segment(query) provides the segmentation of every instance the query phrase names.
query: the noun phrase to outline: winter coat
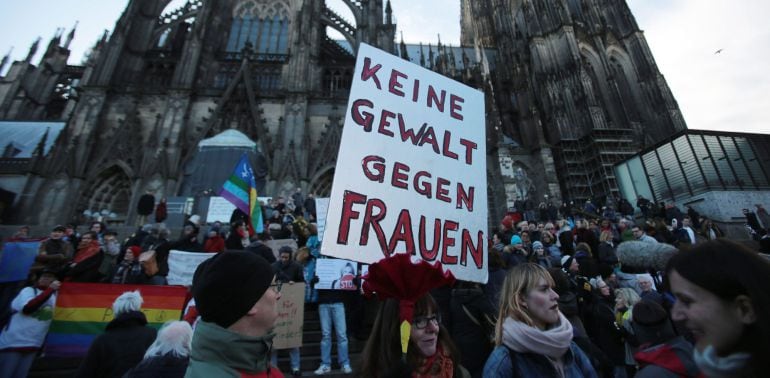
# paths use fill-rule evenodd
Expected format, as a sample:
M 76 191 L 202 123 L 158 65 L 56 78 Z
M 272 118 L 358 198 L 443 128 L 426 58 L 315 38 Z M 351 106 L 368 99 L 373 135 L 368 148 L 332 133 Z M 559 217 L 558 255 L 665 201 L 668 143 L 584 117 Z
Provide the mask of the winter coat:
M 157 223 L 161 223 L 167 219 L 167 206 L 166 202 L 161 202 L 159 203 L 158 203 L 155 209 L 155 222 Z
M 289 261 L 285 266 L 281 261 L 277 261 L 272 264 L 273 270 L 276 276 L 275 279 L 284 283 L 292 282 L 304 282 L 303 267 L 297 263 L 293 261 Z
M 204 250 L 202 245 L 197 241 L 197 235 L 192 235 L 188 238 L 181 238 L 171 242 L 163 243 L 156 248 L 156 255 L 155 255 L 159 270 L 157 275 L 166 277 L 169 271 L 168 262 L 168 257 L 171 250 L 175 250 L 189 252 L 203 252 Z
M 41 243 L 39 253 L 35 260 L 35 262 L 30 271 L 38 271 L 45 268 L 58 272 L 65 268 L 68 262 L 72 259 L 74 250 L 71 243 L 63 239 L 47 239 Z
M 486 360 L 492 350 L 492 345 L 490 337 L 493 333 L 494 325 L 488 319 L 495 319 L 495 310 L 490 300 L 484 294 L 483 290 L 479 287 L 457 289 L 452 289 L 450 303 L 451 325 L 450 334 L 460 352 L 461 358 L 460 364 L 468 370 L 473 377 L 480 377 Z
M 532 353 L 520 353 L 516 352 L 501 344 L 495 348 L 485 364 L 483 377 L 487 378 L 534 377 L 559 377 L 557 370 L 546 356 Z M 587 357 L 579 347 L 573 342 L 568 350 L 562 358 L 565 378 L 582 377 L 598 377 Z
M 622 366 L 625 362 L 625 355 L 622 334 L 615 322 L 614 297 L 605 298 L 597 294 L 591 304 L 591 308 L 586 317 L 588 332 L 594 344 L 600 348 L 610 360 L 613 366 Z
M 618 259 L 615 248 L 612 243 L 606 242 L 600 242 L 598 249 L 598 254 L 599 262 L 612 266 L 616 265 L 618 263 Z
M 156 335 L 156 329 L 147 326 L 146 316 L 140 311 L 130 311 L 119 315 L 106 326 L 106 332 L 95 339 L 91 345 L 75 376 L 80 377 L 119 377 L 141 361 L 146 350 L 154 342 Z
M 206 241 L 204 245 L 204 252 L 221 252 L 225 250 L 225 241 L 219 234 L 213 237 L 209 237 Z
M 699 376 L 700 372 L 693 359 L 693 346 L 680 335 L 664 343 L 646 348 L 637 352 L 634 356 L 640 367 L 635 377 L 638 378 L 665 378 L 694 377 Z
M 276 368 L 271 368 L 269 358 L 274 336 L 272 332 L 262 337 L 252 337 L 239 334 L 205 321 L 199 321 L 196 326 L 193 337 L 189 364 L 185 376 L 189 378 L 204 378 L 215 377 L 220 378 L 255 377 L 283 378 L 283 374 Z
M 575 258 L 579 265 L 579 273 L 585 277 L 595 277 L 599 275 L 599 268 L 596 260 L 585 251 L 576 251 Z
M 506 270 L 502 268 L 494 268 L 490 267 L 489 272 L 487 284 L 483 286 L 483 290 L 486 296 L 492 303 L 496 313 L 499 307 L 499 299 L 500 293 L 502 289 L 503 283 L 507 274 Z
M 245 249 L 247 251 L 252 252 L 266 259 L 270 264 L 276 262 L 276 258 L 274 254 L 272 249 L 261 241 L 255 241 L 248 245 Z
M 0 350 L 13 350 L 17 348 L 28 349 L 36 349 L 42 345 L 46 337 L 53 315 L 56 299 L 56 293 L 52 288 L 42 289 L 35 287 L 24 287 L 12 301 L 10 307 L 12 314 L 11 318 L 0 333 Z
M 241 236 L 237 230 L 232 230 L 228 236 L 225 240 L 225 245 L 226 249 L 231 250 L 244 250 L 244 248 Z
M 143 194 L 139 199 L 137 206 L 137 213 L 140 215 L 146 216 L 152 213 L 155 206 L 155 197 L 150 194 Z
M 78 263 L 73 267 L 68 266 L 68 267 L 64 269 L 63 274 L 65 277 L 64 281 L 77 282 L 99 282 L 102 277 L 99 271 L 104 254 L 101 250 L 100 252 Z
M 180 378 L 184 377 L 189 361 L 189 357 L 177 357 L 172 354 L 161 355 L 143 359 L 138 365 L 126 373 L 122 378 Z

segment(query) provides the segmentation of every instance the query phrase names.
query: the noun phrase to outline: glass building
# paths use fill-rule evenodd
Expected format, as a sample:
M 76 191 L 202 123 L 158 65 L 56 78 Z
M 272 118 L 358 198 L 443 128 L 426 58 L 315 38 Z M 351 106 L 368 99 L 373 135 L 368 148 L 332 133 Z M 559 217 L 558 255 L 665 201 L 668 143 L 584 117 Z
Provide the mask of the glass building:
M 683 201 L 708 191 L 754 191 L 770 189 L 768 174 L 770 170 L 770 135 L 697 130 L 684 130 L 614 166 L 620 195 L 633 203 L 639 195 L 657 202 Z

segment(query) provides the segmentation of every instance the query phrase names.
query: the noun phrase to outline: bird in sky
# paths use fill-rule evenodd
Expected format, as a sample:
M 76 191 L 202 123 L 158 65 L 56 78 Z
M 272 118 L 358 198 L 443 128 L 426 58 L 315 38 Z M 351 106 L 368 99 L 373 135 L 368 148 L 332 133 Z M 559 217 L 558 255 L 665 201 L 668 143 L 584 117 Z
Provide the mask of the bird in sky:
M 717 50 L 713 53 L 716 55 L 717 54 L 719 54 L 724 50 L 721 48 Z

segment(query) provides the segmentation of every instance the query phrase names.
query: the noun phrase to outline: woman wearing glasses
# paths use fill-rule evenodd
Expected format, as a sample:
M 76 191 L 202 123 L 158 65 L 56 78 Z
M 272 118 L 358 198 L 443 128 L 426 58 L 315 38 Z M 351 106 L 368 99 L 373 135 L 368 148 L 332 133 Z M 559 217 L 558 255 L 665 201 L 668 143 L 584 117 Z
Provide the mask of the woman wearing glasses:
M 511 269 L 506 278 L 500 297 L 500 308 L 495 331 L 495 348 L 485 364 L 483 377 L 593 377 L 597 376 L 585 354 L 572 342 L 573 334 L 572 326 L 559 310 L 557 301 L 559 297 L 553 290 L 554 281 L 546 269 L 536 264 L 528 263 L 518 265 Z
M 456 348 L 449 335 L 448 331 L 442 324 L 437 303 L 429 293 L 415 303 L 414 314 L 410 335 L 408 351 L 404 362 L 402 358 L 399 325 L 399 301 L 392 299 L 385 300 L 381 305 L 374 323 L 370 337 L 363 352 L 361 376 L 382 378 L 391 377 L 470 377 L 469 373 L 459 364 L 460 359 Z

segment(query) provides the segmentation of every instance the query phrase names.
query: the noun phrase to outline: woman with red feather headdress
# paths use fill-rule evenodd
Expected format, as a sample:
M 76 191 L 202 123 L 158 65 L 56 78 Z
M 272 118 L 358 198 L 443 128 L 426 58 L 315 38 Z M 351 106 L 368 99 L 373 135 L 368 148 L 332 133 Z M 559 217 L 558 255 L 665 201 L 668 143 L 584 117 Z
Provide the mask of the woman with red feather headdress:
M 461 366 L 458 352 L 451 339 L 448 331 L 443 325 L 438 305 L 428 291 L 441 286 L 454 284 L 455 279 L 451 272 L 444 272 L 439 262 L 433 265 L 421 260 L 417 263 L 413 263 L 409 254 L 395 254 L 370 266 L 368 273 L 364 278 L 364 294 L 368 296 L 375 295 L 384 302 L 380 307 L 362 357 L 363 364 L 360 370 L 361 376 L 382 378 L 391 377 L 447 377 L 470 377 L 468 371 Z

